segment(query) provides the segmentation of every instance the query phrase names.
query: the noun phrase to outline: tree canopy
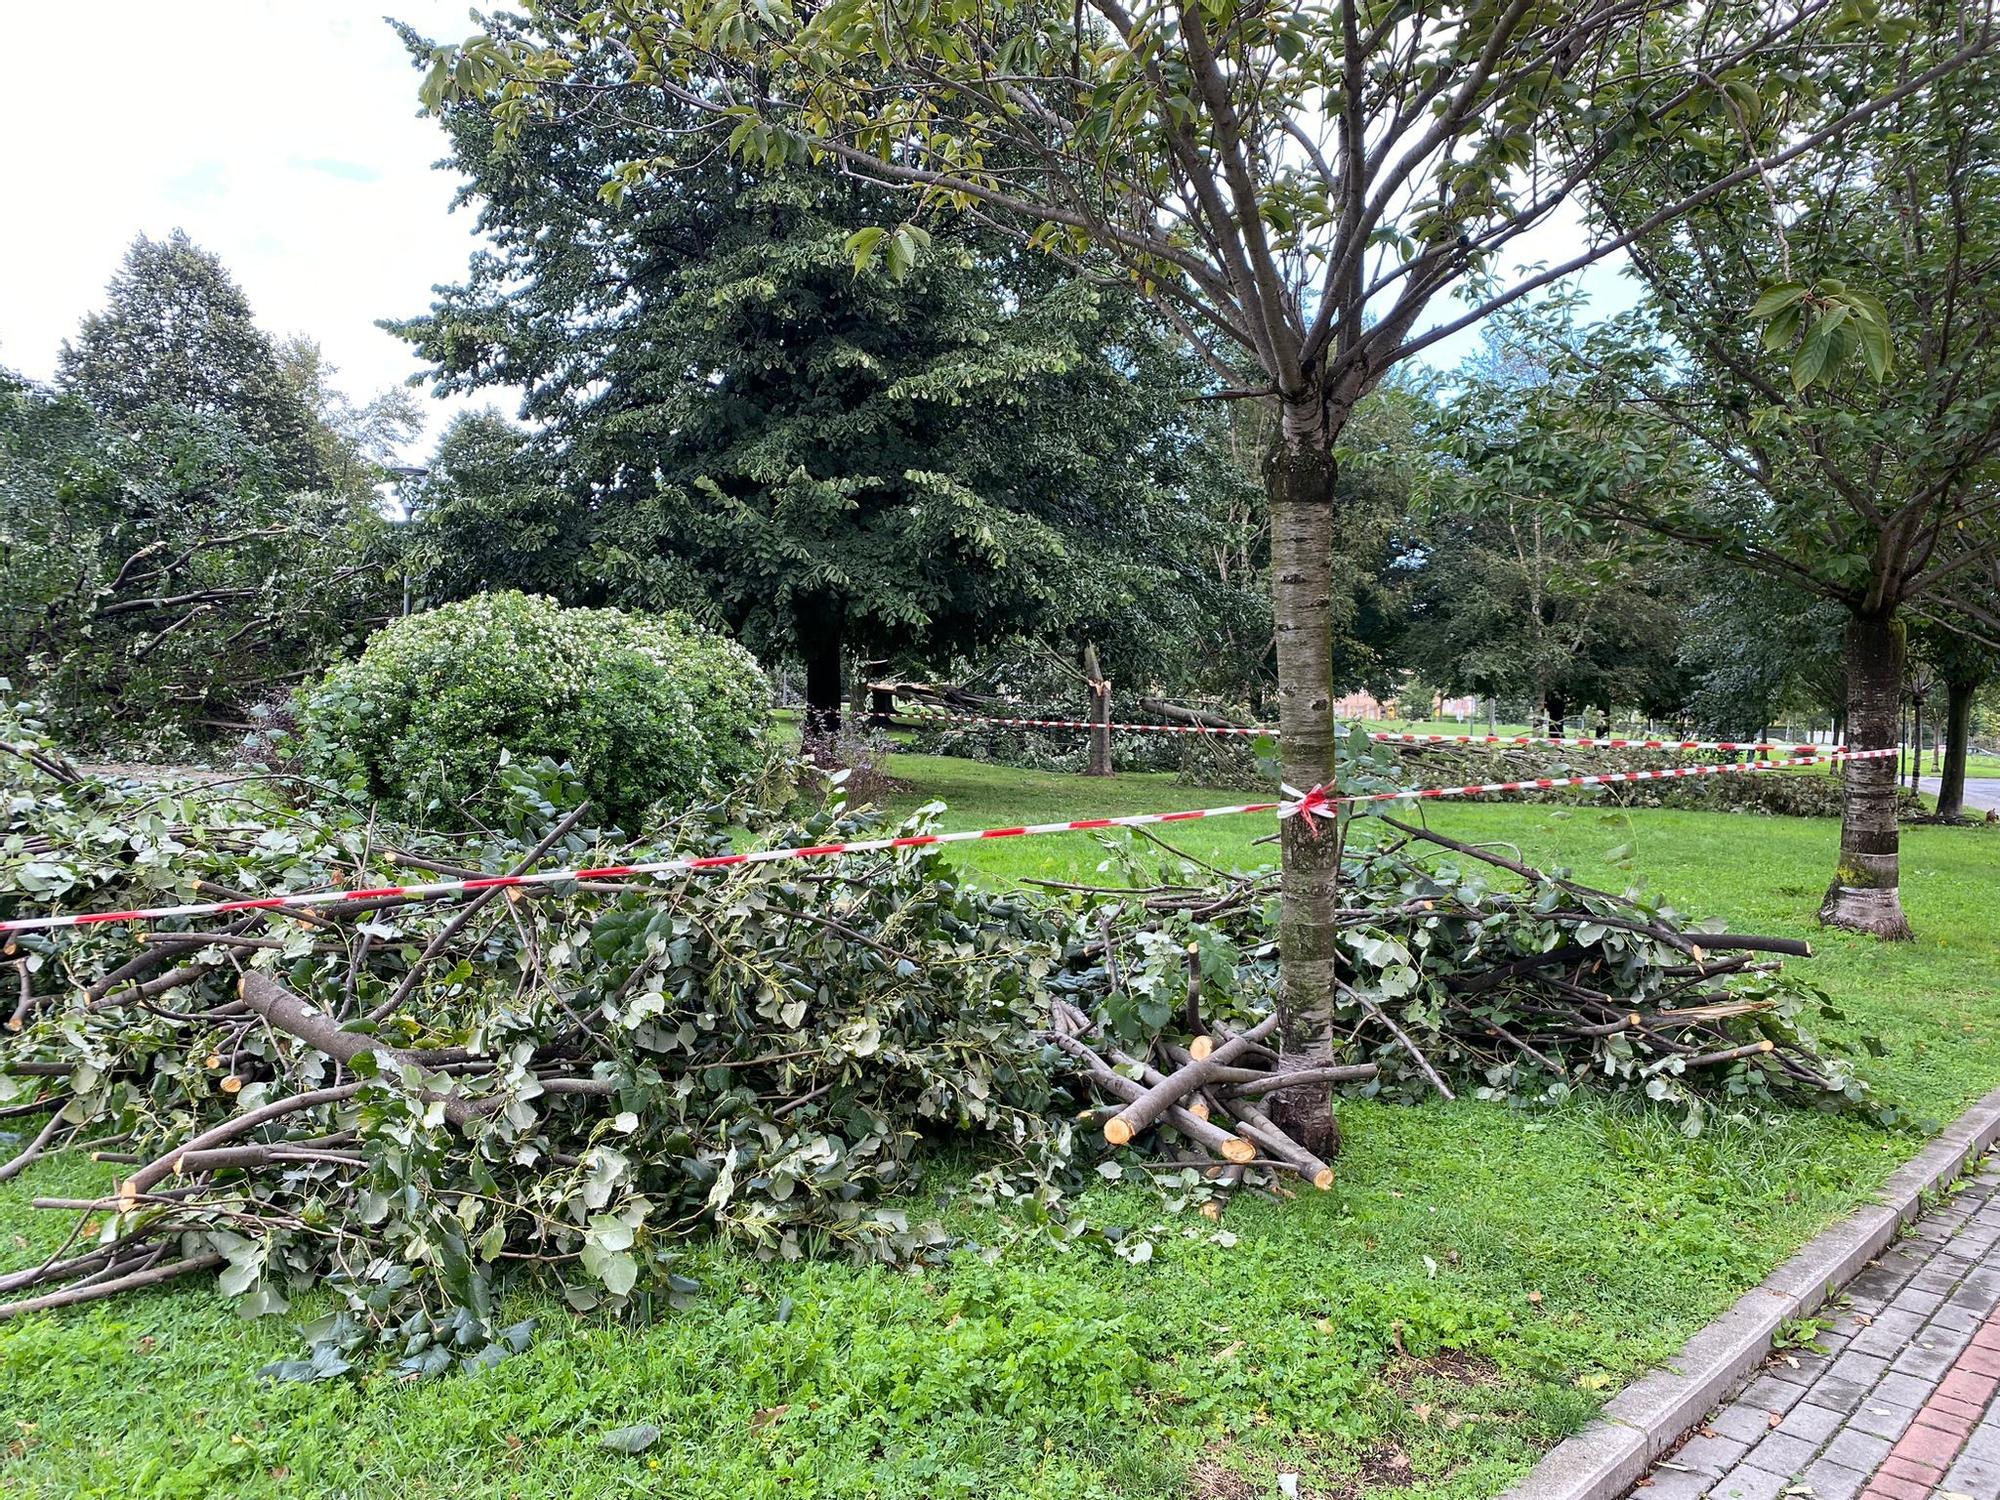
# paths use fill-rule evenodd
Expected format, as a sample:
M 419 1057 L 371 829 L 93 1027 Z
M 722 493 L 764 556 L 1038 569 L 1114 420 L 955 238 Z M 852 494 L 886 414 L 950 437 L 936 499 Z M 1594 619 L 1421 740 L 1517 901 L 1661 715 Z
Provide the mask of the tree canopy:
M 185 749 L 189 740 L 248 726 L 250 712 L 358 641 L 384 617 L 394 549 L 374 487 L 390 447 L 412 434 L 418 419 L 407 392 L 389 392 L 359 407 L 337 394 L 330 365 L 308 340 L 280 346 L 255 324 L 247 300 L 218 259 L 177 232 L 164 241 L 137 240 L 110 285 L 106 310 L 89 316 L 61 354 L 57 389 L 0 373 L 0 675 L 33 678 L 73 738 L 100 746 Z
M 1732 564 L 1774 575 L 1845 610 L 1849 738 L 1865 749 L 1895 744 L 1908 615 L 2000 638 L 1981 590 L 2000 552 L 2000 338 L 2000 204 L 1972 187 L 2000 166 L 2000 68 L 1985 57 L 1956 71 L 1949 89 L 1907 92 L 1856 126 L 1829 160 L 1802 160 L 1718 196 L 1699 214 L 1633 236 L 1630 262 L 1649 294 L 1641 312 L 1593 337 L 1579 357 L 1602 398 L 1599 450 L 1615 460 L 1573 494 L 1580 510 L 1679 541 Z M 1827 921 L 1895 936 L 1908 933 L 1899 903 L 1894 768 L 1885 760 L 1850 764 L 1841 861 L 1822 912 Z M 1713 168 L 1711 158 L 1669 139 L 1625 176 L 1593 187 L 1594 212 L 1613 229 L 1640 228 Z M 1884 93 L 1962 46 L 1963 31 L 1907 29 L 1897 50 L 1849 57 L 1828 85 Z
M 1333 779 L 1334 445 L 1354 408 L 1399 360 L 1774 167 L 1806 157 L 1850 124 L 1942 79 L 1992 42 L 1983 6 L 1940 54 L 1878 93 L 1829 88 L 1823 61 L 1884 39 L 1923 6 L 1703 3 L 1667 8 L 1430 3 L 1275 10 L 1247 0 L 1128 6 L 1121 0 L 905 7 L 883 0 L 742 6 L 735 0 L 643 0 L 611 7 L 544 6 L 539 36 L 493 29 L 435 53 L 423 97 L 481 101 L 506 139 L 542 119 L 657 98 L 673 101 L 740 158 L 884 184 L 904 193 L 902 221 L 857 228 L 855 252 L 905 270 L 925 243 L 917 217 L 943 211 L 992 225 L 1073 264 L 1105 266 L 1148 294 L 1229 384 L 1278 410 L 1266 478 L 1271 504 L 1273 614 L 1284 777 L 1303 788 Z M 1424 324 L 1431 302 L 1546 221 L 1592 177 L 1617 176 L 1668 139 L 1688 141 L 1707 161 L 1703 179 L 1616 234 L 1591 235 L 1577 256 L 1477 295 L 1466 311 Z M 1322 1052 L 1332 1044 L 1338 868 L 1330 842 L 1309 839 L 1292 819 L 1283 840 L 1286 1033 L 1295 1052 Z M 652 152 L 634 152 L 612 180 L 615 191 L 655 174 Z
M 106 308 L 86 315 L 75 339 L 64 343 L 59 356 L 58 384 L 82 399 L 116 430 L 130 434 L 146 433 L 165 423 L 221 417 L 269 456 L 280 484 L 312 488 L 325 478 L 323 451 L 315 441 L 313 412 L 287 375 L 275 342 L 254 322 L 248 299 L 220 261 L 178 229 L 161 241 L 138 235 L 108 286 Z
M 513 455 L 490 419 L 454 428 L 420 494 L 435 547 L 464 556 L 444 573 L 553 591 L 574 602 L 692 609 L 728 625 L 755 649 L 804 657 L 814 707 L 837 704 L 841 655 L 941 657 L 1023 631 L 1096 639 L 1120 676 L 1196 671 L 1216 625 L 1257 614 L 1257 601 L 1211 565 L 1244 477 L 1207 435 L 1216 414 L 1182 401 L 1191 381 L 1185 356 L 1128 295 L 1070 275 L 986 232 L 942 232 L 920 270 L 855 265 L 847 226 L 881 209 L 880 192 L 804 174 L 740 166 L 695 142 L 661 178 L 608 201 L 599 189 L 616 165 L 688 112 L 670 103 L 634 101 L 632 110 L 534 125 L 499 146 L 479 110 L 448 113 L 454 156 L 492 245 L 428 315 L 395 325 L 436 367 L 443 390 L 522 385 L 536 439 Z

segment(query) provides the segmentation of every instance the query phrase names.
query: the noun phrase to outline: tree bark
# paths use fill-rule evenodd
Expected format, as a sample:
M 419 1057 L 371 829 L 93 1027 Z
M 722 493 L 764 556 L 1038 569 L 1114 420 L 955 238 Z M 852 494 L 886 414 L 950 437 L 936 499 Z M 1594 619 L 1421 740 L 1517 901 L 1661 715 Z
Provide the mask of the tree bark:
M 1923 715 L 1921 698 L 1912 697 L 1912 727 L 1910 772 L 1912 793 L 1919 792 L 1922 766 L 1923 736 Z
M 1332 648 L 1336 470 L 1329 413 L 1316 385 L 1303 399 L 1287 400 L 1265 470 L 1272 531 L 1271 571 L 1282 774 L 1299 791 L 1335 784 L 1335 746 L 1332 722 Z M 1300 815 L 1281 824 L 1282 889 L 1279 918 L 1281 1047 L 1287 1066 L 1308 1066 L 1332 1056 L 1335 1037 L 1335 992 L 1341 837 L 1338 823 L 1326 827 Z M 1327 1155 L 1339 1149 L 1329 1089 L 1290 1091 L 1281 1107 L 1283 1128 L 1314 1154 Z
M 1095 777 L 1109 777 L 1113 775 L 1111 752 L 1111 684 L 1103 675 L 1095 643 L 1086 643 L 1082 650 L 1082 667 L 1090 693 L 1089 761 L 1086 774 Z
M 806 708 L 805 731 L 807 740 L 830 739 L 838 735 L 842 724 L 843 688 L 844 614 L 837 603 L 821 602 L 799 614 L 800 644 L 806 667 Z
M 1973 702 L 1979 683 L 1970 681 L 1947 681 L 1947 700 L 1944 759 L 1940 778 L 1937 811 L 1940 816 L 1956 817 L 1962 815 Z
M 1899 833 L 1897 819 L 1900 777 L 1896 758 L 1847 761 L 1844 772 L 1840 859 L 1819 914 L 1821 923 L 1902 941 L 1913 937 L 1899 898 Z M 1847 713 L 1850 746 L 1857 749 L 1890 749 L 1896 744 L 1906 641 L 1904 624 L 1892 614 L 1874 615 L 1851 613 L 1846 629 Z

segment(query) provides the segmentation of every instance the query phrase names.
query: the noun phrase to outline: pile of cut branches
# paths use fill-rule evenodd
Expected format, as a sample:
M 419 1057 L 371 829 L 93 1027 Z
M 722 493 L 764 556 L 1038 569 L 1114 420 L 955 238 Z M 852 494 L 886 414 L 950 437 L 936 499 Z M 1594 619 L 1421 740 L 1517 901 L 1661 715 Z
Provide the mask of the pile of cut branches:
M 1616 894 L 1533 868 L 1495 848 L 1469 845 L 1392 816 L 1354 821 L 1351 830 L 1384 829 L 1379 838 L 1354 837 L 1344 871 L 1335 1044 L 1320 1065 L 1340 1070 L 1348 1092 L 1405 1100 L 1462 1093 L 1522 1105 L 1555 1102 L 1576 1091 L 1633 1092 L 1683 1109 L 1685 1130 L 1696 1134 L 1711 1114 L 1779 1105 L 1853 1111 L 1893 1127 L 1899 1112 L 1875 1099 L 1848 1059 L 1827 1054 L 1805 1027 L 1809 1017 L 1844 1020 L 1820 992 L 1783 969 L 1782 958 L 1811 955 L 1803 940 L 1729 932 L 1720 921 L 1688 922 L 1666 902 L 1637 891 Z M 1103 1015 L 1128 1049 L 1157 1035 L 1161 1046 L 1199 1052 L 1209 1039 L 1243 1035 L 1272 1012 L 1277 975 L 1270 909 L 1277 896 L 1274 874 L 1229 875 L 1172 853 L 1149 869 L 1134 860 L 1120 886 L 1039 883 L 1078 906 L 1078 939 L 1052 983 L 1082 1013 Z M 1283 1072 L 1250 1080 L 1229 1071 L 1229 1086 L 1283 1101 Z
M 998 1169 L 1045 1175 L 1065 1168 L 1076 1107 L 1063 1054 L 1046 1040 L 1040 987 L 1055 930 L 1021 898 L 965 887 L 931 850 L 822 863 L 758 865 L 669 877 L 476 891 L 422 901 L 396 897 L 147 926 L 113 923 L 15 935 L 3 958 L 16 991 L 0 1046 L 0 1130 L 21 1134 L 5 1178 L 53 1150 L 86 1150 L 115 1169 L 100 1196 L 33 1200 L 75 1220 L 69 1243 L 45 1261 L 0 1277 L 0 1318 L 91 1300 L 209 1270 L 247 1313 L 275 1312 L 315 1283 L 345 1294 L 353 1334 L 391 1335 L 418 1374 L 510 1347 L 490 1321 L 498 1288 L 514 1274 L 539 1274 L 577 1307 L 662 1309 L 695 1290 L 678 1269 L 693 1235 L 718 1232 L 768 1255 L 901 1260 L 938 1252 L 944 1236 L 898 1209 L 930 1136 L 972 1137 Z M 723 848 L 744 808 L 683 813 L 614 848 L 600 846 L 556 767 L 508 768 L 519 827 L 458 840 L 380 825 L 338 802 L 289 803 L 266 783 L 180 789 L 86 780 L 40 748 L 29 780 L 6 784 L 0 814 L 0 917 L 395 884 L 411 878 L 654 860 Z M 763 828 L 770 842 L 814 844 L 851 836 L 860 824 L 835 806 Z
M 1689 927 L 1664 906 L 1596 890 L 1389 819 L 1350 823 L 1337 1046 L 1306 1059 L 1274 1053 L 1273 876 L 1205 868 L 1168 848 L 1165 876 L 1139 878 L 1131 845 L 1124 886 L 1007 894 L 966 885 L 935 850 L 409 897 L 144 925 L 117 923 L 18 934 L 0 955 L 15 990 L 0 1037 L 0 1131 L 16 1137 L 0 1181 L 59 1151 L 91 1152 L 108 1172 L 99 1195 L 33 1200 L 70 1221 L 69 1239 L 44 1261 L 0 1275 L 0 1319 L 211 1271 L 246 1312 L 276 1312 L 316 1284 L 346 1299 L 299 1378 L 339 1372 L 365 1338 L 391 1339 L 414 1374 L 501 1357 L 526 1335 L 495 1326 L 496 1294 L 519 1277 L 554 1285 L 573 1306 L 657 1313 L 694 1293 L 683 1262 L 693 1235 L 720 1233 L 769 1256 L 838 1255 L 896 1261 L 945 1253 L 948 1239 L 901 1209 L 934 1137 L 968 1139 L 985 1157 L 984 1188 L 1049 1203 L 1083 1183 L 1078 1148 L 1101 1132 L 1110 1170 L 1206 1175 L 1210 1213 L 1235 1186 L 1330 1185 L 1333 1168 L 1284 1123 L 1289 1103 L 1339 1091 L 1406 1099 L 1470 1089 L 1525 1105 L 1589 1086 L 1680 1102 L 1695 1129 L 1710 1111 L 1785 1102 L 1880 1112 L 1846 1062 L 1822 1055 L 1798 1024 L 1817 1001 L 1769 960 L 1804 945 Z M 380 824 L 368 809 L 279 776 L 182 788 L 87 778 L 16 725 L 0 762 L 0 917 L 402 884 L 413 871 L 455 876 L 648 861 L 742 844 L 826 844 L 862 826 L 838 804 L 713 806 L 657 818 L 630 841 L 598 834 L 561 767 L 513 764 L 499 827 L 453 836 Z

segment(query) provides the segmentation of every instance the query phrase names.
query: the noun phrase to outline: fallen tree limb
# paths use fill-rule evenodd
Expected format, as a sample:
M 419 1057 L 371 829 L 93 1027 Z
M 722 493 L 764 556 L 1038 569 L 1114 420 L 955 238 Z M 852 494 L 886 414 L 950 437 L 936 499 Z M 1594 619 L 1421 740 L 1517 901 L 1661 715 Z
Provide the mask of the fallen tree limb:
M 218 1268 L 224 1263 L 223 1257 L 212 1252 L 205 1252 L 185 1259 L 132 1272 L 115 1278 L 47 1293 L 40 1296 L 0 1305 L 0 1322 L 30 1313 L 55 1309 L 119 1295 L 188 1275 Z
M 1189 1094 L 1199 1091 L 1211 1081 L 1213 1070 L 1238 1058 L 1277 1029 L 1278 1018 L 1275 1013 L 1241 1036 L 1231 1038 L 1206 1056 L 1192 1059 L 1143 1093 L 1104 1125 L 1103 1134 L 1112 1145 L 1125 1145 L 1137 1134 L 1152 1124 L 1168 1107 Z

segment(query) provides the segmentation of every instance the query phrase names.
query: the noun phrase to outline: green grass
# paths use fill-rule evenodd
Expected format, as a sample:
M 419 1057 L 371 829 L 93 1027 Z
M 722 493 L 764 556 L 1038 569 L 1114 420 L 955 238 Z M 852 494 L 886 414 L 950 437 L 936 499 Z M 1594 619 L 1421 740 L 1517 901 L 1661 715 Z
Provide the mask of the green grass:
M 1671 1115 L 1591 1103 L 1532 1115 L 1467 1101 L 1411 1107 L 1348 1104 L 1336 1190 L 1281 1204 L 1245 1199 L 1227 1211 L 1232 1247 L 1132 1187 L 1096 1189 L 1078 1209 L 1093 1224 L 1145 1231 L 1158 1249 L 1135 1266 L 1090 1240 L 1065 1248 L 1023 1233 L 990 1264 L 969 1253 L 917 1271 L 769 1265 L 712 1246 L 701 1253 L 705 1293 L 689 1311 L 627 1330 L 524 1296 L 509 1312 L 542 1320 L 531 1351 L 484 1374 L 409 1386 L 379 1375 L 314 1387 L 260 1385 L 251 1372 L 297 1347 L 292 1318 L 242 1324 L 203 1286 L 0 1325 L 0 1391 L 6 1392 L 0 1494 L 31 1496 L 608 1496 L 1161 1497 L 1225 1493 L 1219 1472 L 1270 1495 L 1278 1469 L 1301 1471 L 1307 1492 L 1339 1491 L 1354 1474 L 1434 1500 L 1489 1496 L 1805 1239 L 1865 1196 L 1920 1140 L 1810 1113 L 1725 1125 L 1688 1142 Z M 1812 917 L 1837 841 L 1828 822 L 1491 803 L 1427 808 L 1436 825 L 1611 884 L 1650 879 L 1690 913 L 1719 912 L 1744 929 L 1811 935 L 1820 955 L 1804 967 L 1854 1019 L 1827 1029 L 1844 1040 L 1864 1024 L 1890 1046 L 1867 1070 L 1888 1092 L 1941 1119 L 2000 1081 L 2000 928 L 1991 909 L 2000 839 L 1982 830 L 1914 829 L 1905 835 L 1905 895 L 1920 940 L 1896 947 L 1816 931 Z M 946 797 L 952 827 L 1244 801 L 1145 775 L 1102 783 L 929 757 L 894 756 L 898 810 Z M 102 1170 L 65 1158 L 0 1188 L 0 1265 L 23 1265 L 53 1248 L 54 1216 L 29 1212 L 29 1196 L 87 1190 Z M 950 855 L 983 879 L 1092 878 L 1104 852 L 1087 834 L 956 847 Z M 1174 842 L 1217 862 L 1258 863 L 1271 819 L 1246 816 L 1175 827 Z M 984 1245 L 1007 1240 L 1000 1213 L 938 1202 L 949 1228 Z M 665 1435 L 639 1458 L 601 1449 L 603 1431 L 644 1420 Z M 1629 866 L 1605 863 L 1619 844 L 1634 846 Z

